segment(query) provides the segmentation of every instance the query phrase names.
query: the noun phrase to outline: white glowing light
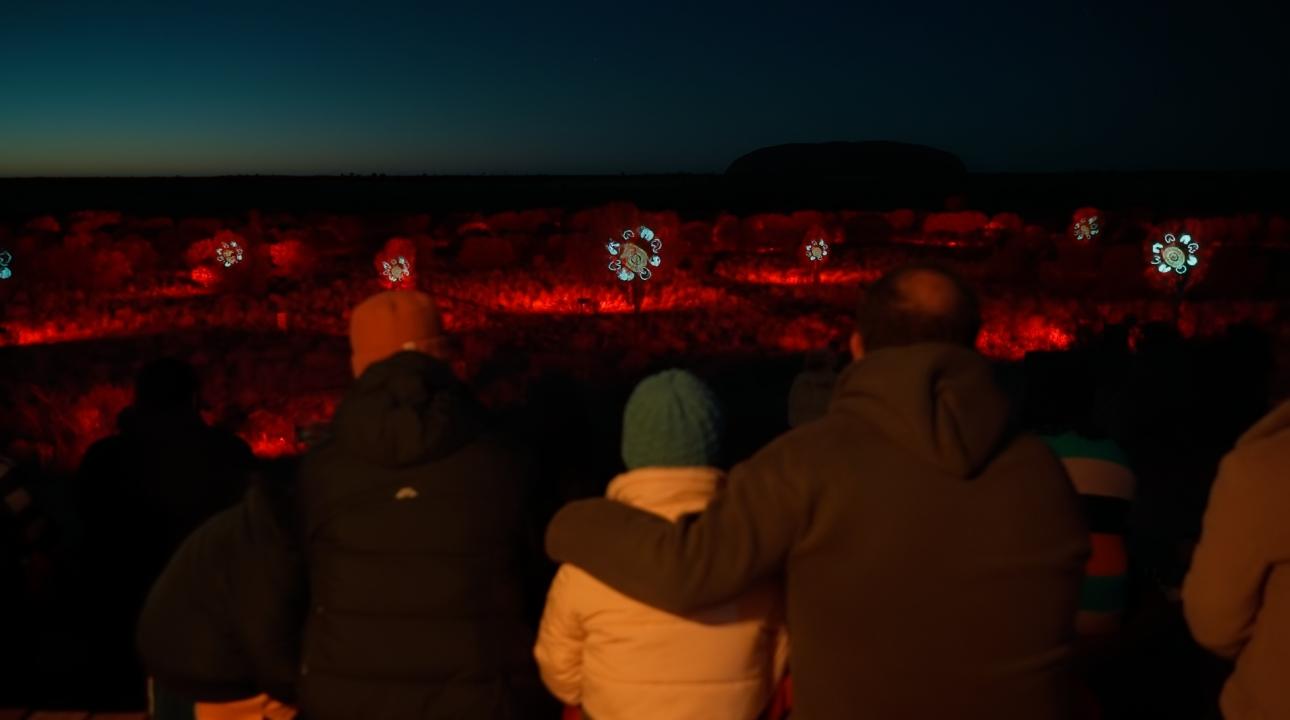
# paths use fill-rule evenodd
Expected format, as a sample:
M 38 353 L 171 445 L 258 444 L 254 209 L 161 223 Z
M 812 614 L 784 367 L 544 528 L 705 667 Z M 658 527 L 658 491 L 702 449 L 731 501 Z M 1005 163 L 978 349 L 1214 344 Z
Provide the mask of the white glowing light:
M 242 261 L 243 257 L 243 248 L 235 241 L 227 241 L 220 244 L 222 246 L 216 250 L 217 259 L 227 268 Z
M 404 256 L 399 256 L 390 261 L 383 261 L 382 266 L 382 273 L 386 279 L 395 284 L 399 284 L 410 276 L 411 271 L 410 265 Z
M 805 254 L 809 261 L 814 262 L 821 262 L 828 254 L 828 245 L 826 241 L 820 237 L 809 242 L 805 246 Z
M 1098 216 L 1078 218 L 1073 227 L 1074 238 L 1079 241 L 1088 241 L 1099 234 L 1098 221 Z
M 1166 234 L 1163 243 L 1153 243 L 1151 263 L 1161 274 L 1173 272 L 1181 275 L 1187 273 L 1189 268 L 1198 265 L 1197 253 L 1199 246 L 1187 233 L 1176 239 L 1173 234 Z
M 645 226 L 640 226 L 635 231 L 628 229 L 623 231 L 621 241 L 611 240 L 605 246 L 613 258 L 607 267 L 620 281 L 629 282 L 638 277 L 642 280 L 649 280 L 653 274 L 650 267 L 660 267 L 662 241 L 656 237 L 653 230 Z

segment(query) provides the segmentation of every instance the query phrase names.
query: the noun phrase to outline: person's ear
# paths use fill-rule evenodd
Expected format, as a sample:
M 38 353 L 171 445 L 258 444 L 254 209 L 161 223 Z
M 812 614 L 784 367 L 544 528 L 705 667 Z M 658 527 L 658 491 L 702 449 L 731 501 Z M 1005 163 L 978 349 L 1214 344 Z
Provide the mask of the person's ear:
M 853 360 L 859 360 L 863 358 L 865 354 L 863 339 L 858 330 L 851 334 L 849 342 L 849 347 Z

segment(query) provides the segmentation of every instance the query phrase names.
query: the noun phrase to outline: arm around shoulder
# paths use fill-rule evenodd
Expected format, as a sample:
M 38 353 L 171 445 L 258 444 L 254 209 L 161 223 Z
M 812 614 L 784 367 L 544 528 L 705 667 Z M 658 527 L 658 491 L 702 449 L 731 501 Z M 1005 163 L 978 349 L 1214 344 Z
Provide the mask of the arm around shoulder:
M 608 585 L 643 602 L 673 613 L 684 613 L 731 599 L 760 579 L 781 568 L 804 525 L 808 503 L 801 480 L 788 473 L 781 439 L 731 471 L 726 487 L 702 513 L 681 517 L 676 523 L 621 503 L 601 499 L 578 501 L 563 508 L 549 525 L 545 542 L 549 556 L 558 561 L 572 563 Z

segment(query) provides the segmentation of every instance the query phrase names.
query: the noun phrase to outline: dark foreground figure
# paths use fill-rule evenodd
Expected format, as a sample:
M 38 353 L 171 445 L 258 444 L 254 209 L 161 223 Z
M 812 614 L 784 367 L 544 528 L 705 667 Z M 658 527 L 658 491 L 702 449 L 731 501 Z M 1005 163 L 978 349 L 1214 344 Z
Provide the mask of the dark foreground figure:
M 350 326 L 357 380 L 336 411 L 331 437 L 304 459 L 300 488 L 312 606 L 306 623 L 300 693 L 301 713 L 312 720 L 553 717 L 558 711 L 540 683 L 531 653 L 534 632 L 527 619 L 538 615 L 528 602 L 526 576 L 540 552 L 526 516 L 527 467 L 520 454 L 491 429 L 487 416 L 445 361 L 438 317 L 429 298 L 418 292 L 389 292 L 371 298 L 355 309 Z
M 808 720 L 856 717 L 1050 720 L 1075 716 L 1079 704 L 1070 665 L 1077 600 L 1089 543 L 1075 493 L 1056 458 L 1039 439 L 1011 432 L 1007 404 L 985 360 L 971 350 L 980 324 L 974 297 L 960 282 L 936 268 L 911 268 L 888 276 L 871 288 L 861 310 L 852 349 L 857 361 L 842 373 L 826 417 L 798 427 L 732 470 L 727 489 L 704 512 L 672 522 L 624 504 L 596 498 L 571 504 L 558 514 L 547 531 L 547 550 L 554 559 L 578 565 L 613 587 L 645 602 L 678 614 L 725 601 L 778 573 L 784 573 L 795 700 L 793 717 Z
M 202 524 L 181 546 L 149 594 L 140 619 L 137 636 L 139 653 L 153 683 L 151 716 L 156 720 L 190 720 L 212 711 L 225 718 L 233 706 L 245 710 L 238 717 L 290 718 L 299 667 L 299 631 L 304 615 L 304 569 L 298 546 L 295 519 L 295 460 L 276 461 L 257 473 L 243 501 Z
M 134 649 L 134 627 L 150 587 L 184 539 L 214 514 L 240 501 L 254 458 L 249 447 L 233 434 L 207 426 L 199 413 L 199 387 L 195 371 L 183 361 L 163 358 L 144 367 L 136 382 L 135 402 L 119 418 L 120 432 L 91 446 L 79 469 L 76 488 L 80 516 L 84 524 L 83 554 L 88 596 L 96 598 L 86 613 L 93 683 L 92 694 L 105 708 L 134 710 L 144 705 L 146 683 Z

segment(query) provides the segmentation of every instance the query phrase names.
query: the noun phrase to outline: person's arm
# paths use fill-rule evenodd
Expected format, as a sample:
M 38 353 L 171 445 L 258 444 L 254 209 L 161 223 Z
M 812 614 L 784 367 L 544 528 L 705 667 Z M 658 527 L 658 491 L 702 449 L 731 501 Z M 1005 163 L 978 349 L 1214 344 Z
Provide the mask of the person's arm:
M 1262 498 L 1258 488 L 1262 483 L 1256 469 L 1242 461 L 1238 453 L 1224 459 L 1213 487 L 1205 514 L 1203 530 L 1182 589 L 1183 610 L 1196 642 L 1223 657 L 1234 658 L 1249 640 L 1262 600 L 1262 588 L 1269 570 L 1269 560 L 1264 548 L 1266 498 Z
M 245 501 L 241 542 L 235 558 L 237 575 L 232 589 L 234 597 L 231 613 L 235 633 L 249 664 L 248 669 L 263 692 L 284 703 L 294 703 L 299 664 L 300 632 L 305 616 L 306 583 L 303 557 L 289 532 L 279 526 L 259 488 L 251 488 Z
M 583 645 L 586 635 L 576 604 L 576 569 L 563 565 L 557 573 L 551 587 L 541 621 L 534 653 L 543 681 L 552 694 L 567 705 L 576 706 L 581 703 Z
M 548 553 L 554 560 L 572 563 L 619 591 L 665 611 L 681 614 L 731 599 L 758 580 L 781 567 L 803 531 L 809 513 L 808 480 L 802 475 L 810 470 L 788 464 L 786 438 L 782 438 L 732 470 L 725 490 L 702 513 L 685 516 L 674 523 L 651 513 L 603 498 L 573 502 L 561 510 L 548 527 L 546 543 Z

